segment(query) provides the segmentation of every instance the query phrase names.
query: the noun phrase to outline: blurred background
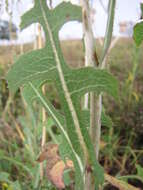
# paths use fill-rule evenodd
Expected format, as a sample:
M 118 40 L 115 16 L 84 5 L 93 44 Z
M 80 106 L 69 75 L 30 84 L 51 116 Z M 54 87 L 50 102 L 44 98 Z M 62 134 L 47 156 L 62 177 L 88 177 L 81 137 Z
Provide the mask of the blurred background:
M 41 118 L 42 114 L 42 109 L 38 104 L 32 106 L 37 110 L 33 112 L 33 109 L 26 104 L 19 90 L 14 95 L 9 92 L 7 83 L 5 76 L 11 66 L 18 57 L 23 54 L 34 49 L 38 49 L 44 47 L 44 34 L 40 25 L 35 24 L 20 32 L 20 16 L 33 6 L 33 0 L 0 0 L 0 189 L 5 190 L 42 190 L 46 189 L 53 190 L 55 189 L 50 182 L 47 183 L 46 179 L 40 180 L 39 167 L 36 161 L 38 155 L 40 151 L 42 135 L 42 127 L 43 123 Z M 132 38 L 134 25 L 142 19 L 140 6 L 141 0 L 117 0 L 116 4 L 113 36 L 109 53 L 106 58 L 108 70 L 119 79 L 120 87 L 120 102 L 116 102 L 111 98 L 106 95 L 104 98 L 104 105 L 106 112 L 112 119 L 111 126 L 102 126 L 102 135 L 100 161 L 106 172 L 125 182 L 129 182 L 136 187 L 143 189 L 143 84 L 143 45 L 137 48 Z M 70 67 L 75 68 L 84 66 L 84 53 L 82 25 L 80 22 L 74 21 L 65 24 L 59 32 L 60 41 L 65 60 Z M 104 40 L 108 11 L 108 0 L 90 0 L 92 23 L 98 57 L 100 56 Z M 62 138 L 51 118 L 47 116 L 46 127 L 46 131 L 47 141 L 58 142 Z M 56 108 L 61 109 L 57 91 L 52 83 L 46 87 L 46 92 L 47 96 Z M 104 190 L 115 190 L 118 189 L 107 184 Z M 62 1 L 52 0 L 52 6 L 53 8 Z M 72 3 L 79 4 L 79 1 L 73 0 Z M 66 189 L 69 189 L 68 184 Z
M 17 30 L 17 37 L 15 42 L 13 43 L 24 43 L 32 41 L 36 38 L 37 32 L 37 26 L 33 25 L 21 32 L 19 27 L 20 23 L 20 16 L 34 5 L 32 0 L 19 1 L 21 0 L 10 0 L 5 4 L 5 0 L 1 0 L 0 5 L 0 15 L 1 25 L 3 24 L 2 21 L 6 21 L 11 22 L 16 26 Z M 132 35 L 132 29 L 135 22 L 137 22 L 141 14 L 140 8 L 140 4 L 141 0 L 132 1 L 128 0 L 124 1 L 125 0 L 117 0 L 114 26 L 114 30 L 113 35 L 116 36 L 122 36 L 131 37 Z M 96 38 L 103 37 L 104 37 L 106 26 L 107 17 L 108 11 L 108 0 L 91 0 L 90 2 L 92 7 L 91 16 L 92 16 L 93 28 L 94 35 Z M 66 23 L 62 28 L 59 34 L 60 35 L 60 39 L 64 40 L 67 39 L 81 39 L 82 37 L 82 24 L 75 21 L 72 22 Z M 53 7 L 54 7 L 62 1 L 57 0 L 53 0 L 52 3 Z M 72 3 L 79 4 L 79 0 L 72 0 Z M 1 43 L 6 44 L 11 42 L 2 41 Z

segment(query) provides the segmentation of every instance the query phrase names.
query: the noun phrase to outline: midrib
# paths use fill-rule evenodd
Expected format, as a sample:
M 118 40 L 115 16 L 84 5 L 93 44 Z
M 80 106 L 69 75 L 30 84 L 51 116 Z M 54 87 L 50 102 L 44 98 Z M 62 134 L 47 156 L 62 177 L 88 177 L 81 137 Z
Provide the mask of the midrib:
M 61 123 L 54 114 L 53 112 L 45 101 L 43 97 L 42 97 L 38 91 L 32 83 L 29 83 L 31 87 L 39 98 L 43 104 L 48 110 L 54 119 L 56 123 L 57 123 L 64 135 L 69 144 L 71 149 L 72 149 L 73 153 L 75 156 L 79 165 L 81 172 L 83 173 L 84 170 L 83 169 L 82 162 L 78 155 L 77 154 L 74 150 L 74 149 L 70 140 L 68 136 Z
M 53 37 L 49 24 L 47 21 L 46 15 L 44 10 L 42 6 L 41 0 L 38 1 L 40 1 L 40 5 L 42 13 L 46 26 L 50 39 L 50 40 L 54 54 L 56 62 L 57 68 L 61 82 L 65 95 L 66 100 L 68 104 L 69 109 L 72 116 L 75 127 L 78 137 L 80 141 L 80 143 L 83 149 L 85 156 L 87 156 L 87 152 L 83 137 L 81 132 L 79 123 L 77 115 L 72 102 L 69 91 L 68 90 L 64 77 L 60 62 L 59 57 L 57 52 L 55 43 Z

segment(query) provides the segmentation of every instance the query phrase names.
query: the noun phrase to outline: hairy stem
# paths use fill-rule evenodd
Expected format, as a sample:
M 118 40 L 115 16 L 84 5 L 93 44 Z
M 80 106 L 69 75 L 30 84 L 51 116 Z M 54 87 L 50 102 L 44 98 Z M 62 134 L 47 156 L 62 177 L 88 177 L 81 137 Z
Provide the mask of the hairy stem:
M 41 150 L 43 151 L 46 141 L 46 128 L 45 124 L 46 120 L 46 112 L 44 107 L 42 107 L 42 123 L 43 121 L 42 135 Z M 40 163 L 40 175 L 41 181 L 43 178 L 44 174 L 43 163 Z M 45 94 L 45 86 L 43 86 L 42 89 L 43 94 Z
M 44 106 L 42 109 L 42 121 L 43 125 L 42 130 L 42 136 L 41 147 L 41 151 L 43 151 L 46 141 L 46 129 L 45 125 L 46 117 L 46 112 Z M 42 48 L 42 34 L 41 27 L 42 26 L 38 25 L 38 40 L 37 38 L 38 49 Z M 40 179 L 43 180 L 44 173 L 43 164 L 44 163 L 40 163 Z M 42 89 L 43 94 L 45 94 L 45 87 L 43 84 Z
M 110 46 L 111 44 L 113 28 L 114 20 L 114 14 L 115 10 L 116 0 L 109 0 L 108 7 L 108 18 L 107 22 L 106 31 L 104 42 L 103 49 L 100 60 L 99 66 L 102 70 L 103 69 L 106 67 L 106 62 L 107 56 L 109 52 L 114 46 L 118 40 L 118 38 L 115 38 L 115 40 L 113 40 L 112 46 Z M 102 94 L 101 94 L 97 97 L 96 101 L 95 106 L 96 104 L 95 112 L 96 116 L 95 117 L 95 122 L 96 126 L 95 131 L 95 138 L 94 140 L 95 144 L 96 158 L 98 161 L 99 153 L 100 142 L 101 134 L 101 122 L 102 104 Z
M 106 34 L 104 42 L 102 54 L 100 59 L 100 63 L 99 65 L 98 60 L 96 52 L 94 46 L 94 38 L 92 30 L 92 25 L 90 15 L 90 10 L 89 1 L 87 0 L 81 0 L 83 13 L 83 27 L 84 33 L 85 53 L 85 66 L 91 66 L 103 68 L 105 67 L 105 63 L 104 59 L 108 51 L 111 42 L 112 36 L 113 25 L 115 4 L 116 0 L 109 0 L 108 19 L 107 23 Z M 95 152 L 97 161 L 99 156 L 99 152 L 101 133 L 101 122 L 102 102 L 102 94 L 96 95 L 94 93 L 90 93 L 90 134 L 92 141 L 95 146 Z M 91 189 L 91 190 L 95 188 L 93 184 L 92 183 L 92 177 L 91 173 L 87 171 L 86 176 L 86 181 L 85 190 L 87 189 Z M 85 108 L 87 108 L 87 98 L 86 96 Z M 88 165 L 90 163 L 87 163 L 87 167 Z
M 101 130 L 101 120 L 102 104 L 102 95 L 100 94 L 101 95 L 96 95 L 92 93 L 91 96 L 91 103 L 90 101 L 91 105 L 90 104 L 91 108 L 91 113 L 90 113 L 92 117 L 91 118 L 91 125 L 92 127 L 90 129 L 90 133 L 92 140 L 93 144 L 94 142 L 95 150 L 96 158 L 98 161 L 99 151 L 100 144 Z
M 113 27 L 114 19 L 114 14 L 115 10 L 116 0 L 109 0 L 108 9 L 108 18 L 107 22 L 106 31 L 104 42 L 102 54 L 101 55 L 99 67 L 102 69 L 104 69 L 106 66 L 106 61 L 107 55 L 110 50 L 116 43 L 116 41 L 119 39 L 116 39 L 112 42 L 114 42 L 110 48 L 110 46 L 112 38 Z M 99 153 L 100 142 L 101 134 L 101 122 L 102 104 L 102 94 L 101 94 L 96 98 L 95 107 L 95 115 L 96 113 L 95 120 L 95 127 L 96 125 L 95 131 L 95 135 L 94 139 L 95 145 L 96 157 L 98 161 Z M 93 133 L 93 131 L 90 132 Z
M 90 9 L 88 0 L 81 0 L 82 8 L 82 12 L 83 28 L 84 36 L 85 52 L 85 66 L 93 66 L 95 64 L 94 55 L 94 38 L 92 29 L 92 25 L 90 17 Z M 89 94 L 87 94 L 85 95 L 84 108 L 88 109 L 86 108 L 88 108 L 88 104 Z
M 85 54 L 85 66 L 97 66 L 97 63 L 95 57 L 95 53 L 94 42 L 94 38 L 92 28 L 92 24 L 90 14 L 90 10 L 89 1 L 87 0 L 81 0 L 82 8 L 83 30 L 84 32 Z M 99 120 L 100 120 L 100 118 L 96 118 L 95 109 L 95 95 L 94 93 L 90 93 L 90 94 L 86 94 L 85 97 L 84 108 L 88 108 L 88 96 L 90 95 L 90 134 L 93 144 L 95 144 L 95 130 L 96 122 L 95 124 L 96 119 Z M 95 185 L 92 179 L 92 173 L 88 171 L 88 168 L 85 175 L 85 190 L 91 189 L 89 190 L 91 190 L 95 189 Z M 87 168 L 89 167 L 89 163 L 87 160 L 86 166 Z M 98 115 L 100 115 L 99 113 Z M 96 156 L 97 158 L 97 155 Z

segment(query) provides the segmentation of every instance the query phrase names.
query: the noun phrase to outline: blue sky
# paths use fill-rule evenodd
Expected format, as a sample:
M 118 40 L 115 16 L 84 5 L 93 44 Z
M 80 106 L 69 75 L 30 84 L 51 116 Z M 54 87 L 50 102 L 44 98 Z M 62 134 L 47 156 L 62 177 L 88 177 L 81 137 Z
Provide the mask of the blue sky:
M 142 2 L 142 0 L 117 0 L 116 7 L 115 16 L 114 31 L 114 35 L 120 35 L 119 32 L 119 28 L 118 26 L 119 22 L 124 21 L 131 21 L 135 22 L 138 20 L 140 13 L 140 2 Z M 103 36 L 104 36 L 105 32 L 107 17 L 107 15 L 100 3 L 100 0 L 92 0 L 92 4 L 94 9 L 96 9 L 96 13 L 94 19 L 93 30 L 96 37 Z M 81 38 L 82 36 L 82 26 L 80 23 L 76 22 L 69 23 L 65 24 L 62 28 L 59 34 L 61 39 L 74 38 Z M 21 3 L 17 3 L 16 4 L 17 0 L 13 0 L 13 2 L 11 6 L 13 10 L 13 22 L 18 26 L 20 22 L 20 15 L 21 15 L 32 6 L 32 0 L 21 0 Z M 36 30 L 34 26 L 33 26 L 20 33 L 19 36 L 20 40 L 24 42 L 27 40 L 33 39 L 34 38 L 35 30 Z M 3 19 L 7 19 L 8 21 L 8 16 L 6 12 L 4 11 L 0 13 L 0 17 Z M 108 1 L 109 0 L 102 0 L 102 1 L 106 8 Z M 53 3 L 55 5 L 61 1 L 59 0 L 54 0 Z M 1 2 L 5 0 L 0 0 Z M 11 3 L 12 0 L 10 0 Z

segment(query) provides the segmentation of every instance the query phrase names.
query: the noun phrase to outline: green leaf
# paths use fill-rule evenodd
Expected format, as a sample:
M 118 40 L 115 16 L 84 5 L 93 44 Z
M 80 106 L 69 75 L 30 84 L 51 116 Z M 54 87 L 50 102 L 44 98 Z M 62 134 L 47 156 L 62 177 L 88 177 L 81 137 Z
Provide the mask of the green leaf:
M 143 21 L 141 21 L 141 22 L 136 24 L 134 27 L 133 37 L 137 46 L 140 46 L 143 40 Z
M 31 89 L 30 91 L 29 85 L 27 89 L 25 86 L 24 91 L 24 96 L 29 103 L 29 97 L 30 99 L 32 98 L 28 95 L 32 92 L 35 98 L 36 96 L 38 99 L 42 104 L 45 108 L 49 114 L 53 119 L 55 123 L 56 124 L 63 135 L 64 144 L 66 144 L 66 147 L 64 155 L 68 155 L 69 159 L 72 159 L 74 163 L 75 169 L 77 172 L 76 171 L 75 181 L 77 185 L 78 183 L 77 189 L 81 189 L 79 188 L 83 187 L 83 175 L 84 169 L 83 167 L 81 158 L 78 156 L 74 149 L 71 141 L 66 131 L 64 126 L 65 124 L 64 118 L 60 115 L 49 101 L 45 99 L 45 98 L 41 92 L 34 85 L 35 81 L 32 85 L 32 83 L 30 83 Z
M 95 91 L 97 93 L 104 92 L 102 91 L 106 92 L 111 95 L 115 98 L 118 99 L 118 83 L 116 79 L 111 74 L 104 70 L 101 70 L 90 67 L 85 67 L 87 68 L 83 68 L 72 70 L 65 75 L 65 80 L 67 81 L 67 85 L 69 89 L 69 92 L 72 98 L 76 96 L 78 98 L 85 94 L 86 93 L 91 91 Z
M 134 28 L 133 33 L 133 37 L 137 46 L 140 46 L 143 40 L 143 21 L 139 20 L 141 21 L 135 25 Z M 140 3 L 140 7 L 142 16 L 143 16 L 143 3 Z
M 10 174 L 5 172 L 0 172 L 0 182 L 8 182 L 9 183 L 10 182 L 9 178 Z
M 138 164 L 136 165 L 137 171 L 137 176 L 139 176 L 141 181 L 143 182 L 143 168 L 139 165 Z
M 24 170 L 32 177 L 33 177 L 33 175 L 29 168 L 27 166 L 26 167 L 24 163 L 18 161 L 14 158 L 6 157 L 8 156 L 1 155 L 0 159 L 2 160 L 6 160 L 11 163 L 12 163 L 18 167 L 20 167 Z
M 38 22 L 41 24 L 44 30 L 46 39 L 45 46 L 43 49 L 38 50 L 22 55 L 15 63 L 12 67 L 7 76 L 9 86 L 12 91 L 16 91 L 20 86 L 24 86 L 25 96 L 29 103 L 36 99 L 40 101 L 61 131 L 68 148 L 67 151 L 69 158 L 73 160 L 75 168 L 75 190 L 81 190 L 84 186 L 84 174 L 85 162 L 84 157 L 87 153 L 93 168 L 95 183 L 97 187 L 104 182 L 104 173 L 102 168 L 96 160 L 94 148 L 89 135 L 88 130 L 84 122 L 80 105 L 80 97 L 87 92 L 92 91 L 99 93 L 103 91 L 108 93 L 117 99 L 118 95 L 118 84 L 116 79 L 109 73 L 105 71 L 96 69 L 89 67 L 78 69 L 72 69 L 65 63 L 58 38 L 58 31 L 67 20 L 81 20 L 81 11 L 80 7 L 67 3 L 63 3 L 59 5 L 53 10 L 48 9 L 46 2 L 46 0 L 35 0 L 34 7 L 23 15 L 21 26 L 23 29 L 33 23 Z M 52 82 L 56 86 L 64 114 L 63 118 L 59 113 L 43 95 L 41 89 L 42 85 L 47 82 Z
M 70 170 L 65 170 L 63 176 L 64 184 L 67 186 L 69 186 L 71 182 L 70 176 L 69 172 L 70 174 Z
M 111 117 L 110 119 L 110 115 L 109 117 L 105 112 L 105 110 L 103 107 L 102 111 L 101 122 L 102 125 L 107 127 L 110 128 L 114 125 L 113 124 Z

